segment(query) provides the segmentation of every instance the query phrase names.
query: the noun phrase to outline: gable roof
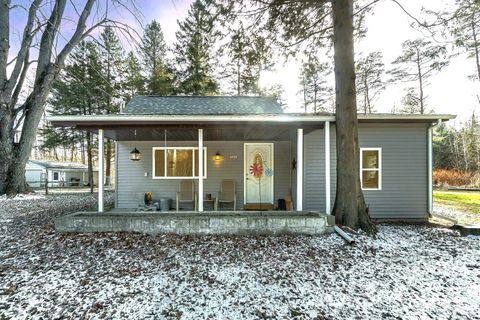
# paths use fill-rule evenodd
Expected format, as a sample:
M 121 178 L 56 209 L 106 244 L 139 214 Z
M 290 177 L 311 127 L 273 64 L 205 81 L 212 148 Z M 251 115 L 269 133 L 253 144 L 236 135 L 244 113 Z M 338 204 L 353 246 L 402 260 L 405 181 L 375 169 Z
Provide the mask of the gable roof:
M 126 114 L 165 115 L 224 115 L 247 114 L 282 114 L 283 110 L 280 104 L 272 97 L 244 96 L 135 96 L 127 105 L 122 112 Z

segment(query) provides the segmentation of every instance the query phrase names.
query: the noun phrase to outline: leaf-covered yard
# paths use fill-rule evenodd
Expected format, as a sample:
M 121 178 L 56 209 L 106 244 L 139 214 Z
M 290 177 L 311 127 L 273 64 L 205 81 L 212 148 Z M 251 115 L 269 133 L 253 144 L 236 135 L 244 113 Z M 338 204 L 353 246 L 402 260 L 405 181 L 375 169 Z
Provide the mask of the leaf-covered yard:
M 356 246 L 348 246 L 336 235 L 313 237 L 191 237 L 167 235 L 152 236 L 136 234 L 56 234 L 52 224 L 57 208 L 68 207 L 68 201 L 58 195 L 47 200 L 40 198 L 20 201 L 13 207 L 10 200 L 0 199 L 0 319 L 80 318 L 149 319 L 168 318 L 201 319 L 210 317 L 214 319 L 285 318 L 307 319 L 386 318 L 478 319 L 480 312 L 480 238 L 462 237 L 455 231 L 424 225 L 380 224 L 380 238 L 374 239 L 359 235 Z M 94 205 L 94 197 L 72 195 L 67 198 L 75 204 Z M 11 214 L 11 209 L 32 207 L 31 214 L 25 209 L 16 216 Z

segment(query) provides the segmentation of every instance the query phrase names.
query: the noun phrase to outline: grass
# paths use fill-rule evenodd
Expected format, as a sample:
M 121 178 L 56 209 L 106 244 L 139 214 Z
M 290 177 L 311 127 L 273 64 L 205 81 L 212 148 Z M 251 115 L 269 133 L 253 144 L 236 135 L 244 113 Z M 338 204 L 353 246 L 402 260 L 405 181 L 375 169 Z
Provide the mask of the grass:
M 470 213 L 480 214 L 480 192 L 472 192 L 444 190 L 435 190 L 433 194 L 434 200 L 435 202 L 454 208 L 454 209 Z

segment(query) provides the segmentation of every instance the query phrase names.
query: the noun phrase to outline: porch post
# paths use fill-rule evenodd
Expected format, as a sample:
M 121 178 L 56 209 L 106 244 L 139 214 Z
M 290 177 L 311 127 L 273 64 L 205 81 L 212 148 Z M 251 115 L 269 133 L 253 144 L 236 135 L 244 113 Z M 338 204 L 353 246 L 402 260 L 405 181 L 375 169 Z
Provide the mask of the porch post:
M 198 155 L 199 159 L 198 160 L 199 168 L 198 177 L 199 181 L 198 186 L 198 208 L 199 212 L 203 212 L 203 166 L 204 168 L 203 159 L 204 161 L 203 152 L 203 129 L 198 129 Z
M 326 120 L 324 129 L 325 133 L 325 194 L 326 214 L 330 214 L 331 212 L 331 183 L 330 178 L 331 180 L 330 171 L 331 173 L 330 158 L 330 122 Z
M 103 129 L 99 129 L 98 132 L 98 183 L 97 181 L 98 187 L 98 212 L 104 212 L 104 199 L 103 201 L 104 187 L 103 183 L 104 177 L 104 133 Z
M 428 128 L 427 140 L 428 148 L 428 171 L 427 175 L 428 183 L 428 213 L 432 215 L 433 209 L 433 193 L 432 176 L 433 154 L 432 141 L 433 131 L 433 127 L 431 124 Z
M 303 211 L 303 129 L 298 127 L 297 132 L 297 160 L 296 164 L 297 166 L 296 170 L 297 172 L 296 187 L 297 185 L 296 200 L 297 205 L 296 207 L 297 211 Z

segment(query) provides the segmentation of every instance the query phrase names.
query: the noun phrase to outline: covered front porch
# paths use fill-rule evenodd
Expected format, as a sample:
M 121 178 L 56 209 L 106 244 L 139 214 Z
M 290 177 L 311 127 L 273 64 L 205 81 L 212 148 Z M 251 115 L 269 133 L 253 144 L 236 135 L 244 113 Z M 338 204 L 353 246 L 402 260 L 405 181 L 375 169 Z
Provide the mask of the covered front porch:
M 304 135 L 319 130 L 324 131 L 324 167 L 321 171 L 330 172 L 330 122 L 334 120 L 331 116 L 305 115 L 219 116 L 148 116 L 118 115 L 69 119 L 65 117 L 53 124 L 67 126 L 98 133 L 99 162 L 98 181 L 104 181 L 103 170 L 104 139 L 109 138 L 115 141 L 116 182 L 115 187 L 115 209 L 106 213 L 103 201 L 103 185 L 99 184 L 98 211 L 93 213 L 81 212 L 56 219 L 56 229 L 61 232 L 130 231 L 149 233 L 214 234 L 316 234 L 333 231 L 334 220 L 332 216 L 320 212 L 330 213 L 330 174 L 325 175 L 325 208 L 315 208 L 316 212 L 307 211 L 305 204 Z M 214 205 L 224 180 L 234 181 L 236 205 Z M 191 205 L 177 209 L 179 187 L 182 181 L 192 181 L 194 186 L 195 198 Z M 169 210 L 157 211 L 145 206 L 144 197 L 147 192 L 152 194 L 152 204 L 169 198 L 171 204 Z M 284 208 L 278 206 L 279 200 L 291 197 L 291 206 Z M 260 176 L 255 175 L 253 168 L 256 163 L 261 163 L 262 170 Z M 131 160 L 134 149 L 139 152 L 138 159 Z M 182 157 L 191 162 L 191 166 L 177 160 Z
M 330 124 L 332 120 L 330 116 L 309 115 L 217 116 L 201 117 L 169 117 L 120 115 L 114 116 L 92 116 L 85 119 L 76 119 L 69 121 L 67 117 L 63 117 L 61 122 L 54 121 L 54 124 L 67 126 L 75 123 L 76 128 L 98 133 L 99 162 L 98 181 L 104 181 L 103 171 L 104 161 L 103 157 L 104 139 L 109 138 L 115 141 L 116 192 L 115 209 L 135 211 L 144 201 L 145 193 L 151 192 L 154 201 L 167 198 L 171 200 L 171 209 L 177 209 L 175 198 L 182 181 L 188 180 L 194 182 L 195 204 L 185 208 L 195 211 L 214 210 L 213 202 L 218 196 L 223 180 L 233 180 L 235 185 L 236 201 L 235 210 L 270 210 L 278 208 L 278 200 L 291 197 L 291 206 L 286 206 L 289 210 L 302 211 L 306 208 L 304 191 L 305 185 L 304 159 L 307 155 L 311 156 L 312 152 L 304 149 L 304 136 L 315 131 L 320 132 L 324 150 L 316 150 L 322 154 L 322 167 L 314 170 L 326 173 L 331 172 L 330 167 Z M 323 179 L 324 199 L 324 208 L 313 208 L 330 213 L 331 199 L 330 174 L 325 174 Z M 100 184 L 98 212 L 104 212 L 103 195 L 103 188 Z M 256 176 L 252 171 L 257 162 L 261 162 L 260 176 Z M 138 161 L 131 161 L 131 154 L 135 149 L 140 152 Z M 219 210 L 229 208 L 220 206 Z

